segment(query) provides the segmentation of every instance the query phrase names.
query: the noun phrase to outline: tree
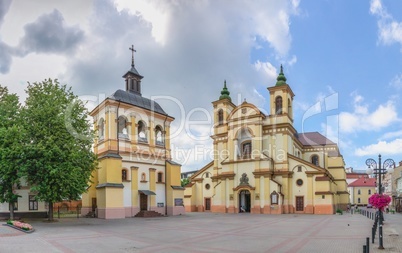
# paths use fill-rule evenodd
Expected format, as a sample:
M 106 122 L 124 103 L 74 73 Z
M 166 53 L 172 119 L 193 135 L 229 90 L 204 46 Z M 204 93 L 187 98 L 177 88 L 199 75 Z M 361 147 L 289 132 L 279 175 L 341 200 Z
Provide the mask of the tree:
M 32 191 L 37 193 L 36 200 L 49 202 L 49 221 L 53 220 L 53 203 L 61 201 L 65 199 L 74 200 L 80 199 L 81 194 L 86 191 L 91 174 L 96 167 L 96 157 L 92 150 L 93 139 L 94 135 L 88 118 L 87 110 L 83 104 L 66 85 L 62 85 L 56 80 L 47 79 L 40 83 L 29 84 L 27 91 L 28 95 L 23 112 L 23 116 L 29 138 L 26 143 L 27 147 L 25 154 L 27 164 L 25 172 L 27 179 Z
M 187 185 L 189 182 L 190 184 L 190 179 L 188 178 L 184 178 L 182 179 L 181 180 L 181 186 L 183 187 Z
M 15 190 L 20 187 L 21 169 L 23 165 L 23 145 L 22 138 L 23 132 L 19 119 L 20 114 L 19 114 L 21 107 L 18 98 L 16 94 L 9 94 L 7 87 L 2 87 L 0 84 L 0 203 L 8 202 L 10 206 L 10 219 L 14 220 L 14 214 L 15 204 L 20 196 L 16 194 Z

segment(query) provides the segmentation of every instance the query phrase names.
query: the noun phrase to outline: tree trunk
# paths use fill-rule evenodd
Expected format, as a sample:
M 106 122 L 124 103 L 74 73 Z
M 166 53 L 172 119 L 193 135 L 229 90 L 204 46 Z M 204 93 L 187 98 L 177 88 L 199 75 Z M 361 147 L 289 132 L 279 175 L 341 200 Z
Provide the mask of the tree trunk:
M 48 220 L 48 221 L 52 221 L 54 220 L 53 217 L 53 202 L 48 202 L 49 204 Z
M 10 220 L 14 220 L 14 214 L 15 202 L 11 202 L 10 205 L 11 205 L 10 208 Z

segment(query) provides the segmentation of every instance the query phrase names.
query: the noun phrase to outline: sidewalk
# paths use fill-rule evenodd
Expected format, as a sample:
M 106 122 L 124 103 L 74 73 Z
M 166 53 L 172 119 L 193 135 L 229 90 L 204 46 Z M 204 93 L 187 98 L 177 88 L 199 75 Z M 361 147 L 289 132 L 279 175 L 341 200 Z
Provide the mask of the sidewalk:
M 48 223 L 41 220 L 29 221 L 37 230 L 31 234 L 26 234 L 5 226 L 0 226 L 0 252 L 4 253 L 13 252 L 106 252 L 172 252 L 176 253 L 185 252 L 270 252 L 274 253 L 281 252 L 291 253 L 296 252 L 313 253 L 342 252 L 361 253 L 367 237 L 371 237 L 372 220 L 360 214 L 328 215 L 258 215 L 245 213 L 239 214 L 189 213 L 181 216 L 150 218 L 130 218 L 119 220 L 106 220 L 86 218 L 75 219 L 71 218 L 62 219 L 53 223 Z M 402 252 L 402 214 L 386 214 L 384 225 L 384 244 L 385 250 L 378 250 L 378 231 L 376 237 L 375 244 L 370 244 L 370 252 Z

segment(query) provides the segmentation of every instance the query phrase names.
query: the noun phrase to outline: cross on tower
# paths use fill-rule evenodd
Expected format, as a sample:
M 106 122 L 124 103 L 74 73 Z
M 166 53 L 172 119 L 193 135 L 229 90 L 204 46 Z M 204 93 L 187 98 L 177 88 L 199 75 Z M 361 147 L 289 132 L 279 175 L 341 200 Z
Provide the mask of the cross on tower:
M 129 48 L 130 51 L 132 51 L 132 62 L 131 66 L 134 67 L 134 52 L 136 52 L 136 49 L 135 51 L 133 44 L 132 47 Z

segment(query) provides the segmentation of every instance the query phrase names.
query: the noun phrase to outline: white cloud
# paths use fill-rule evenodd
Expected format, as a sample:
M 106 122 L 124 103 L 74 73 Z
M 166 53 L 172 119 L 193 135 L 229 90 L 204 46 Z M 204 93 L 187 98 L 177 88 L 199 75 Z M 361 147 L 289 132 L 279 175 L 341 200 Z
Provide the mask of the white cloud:
M 393 123 L 399 121 L 397 113 L 397 110 L 393 101 L 388 101 L 384 104 L 380 104 L 374 111 L 370 112 L 367 104 L 361 104 L 363 101 L 363 97 L 354 93 L 352 94 L 354 103 L 354 112 L 341 112 L 339 116 L 340 122 L 340 131 L 346 133 L 350 133 L 360 131 L 377 131 L 384 128 L 389 126 Z
M 115 0 L 114 2 L 118 11 L 127 10 L 131 15 L 135 15 L 140 17 L 145 21 L 150 23 L 152 27 L 152 35 L 157 42 L 163 45 L 165 44 L 167 38 L 167 34 L 171 13 L 170 13 L 168 4 L 164 1 L 143 1 L 121 0 Z
M 393 16 L 389 14 L 387 10 L 383 5 L 381 0 L 371 0 L 370 10 L 371 14 L 375 15 L 378 19 L 377 23 L 379 31 L 378 30 L 379 37 L 379 41 L 386 45 L 395 43 L 399 43 L 402 47 L 402 22 L 395 20 Z
M 398 89 L 402 89 L 402 74 L 398 74 L 400 75 L 397 75 L 391 80 L 390 85 L 395 88 Z
M 289 60 L 287 64 L 290 66 L 292 66 L 297 62 L 297 58 L 294 54 L 290 60 Z
M 390 132 L 383 134 L 380 139 L 392 139 L 400 137 L 402 137 L 402 130 L 398 131 L 392 132 Z
M 262 62 L 258 60 L 254 63 L 254 65 L 257 71 L 260 71 L 266 75 L 270 79 L 276 80 L 275 79 L 277 76 L 278 75 L 277 70 L 270 62 Z
M 402 138 L 399 138 L 389 142 L 385 141 L 379 141 L 378 143 L 369 145 L 368 146 L 364 146 L 356 150 L 355 155 L 360 156 L 375 155 L 379 154 L 386 155 L 402 155 Z

